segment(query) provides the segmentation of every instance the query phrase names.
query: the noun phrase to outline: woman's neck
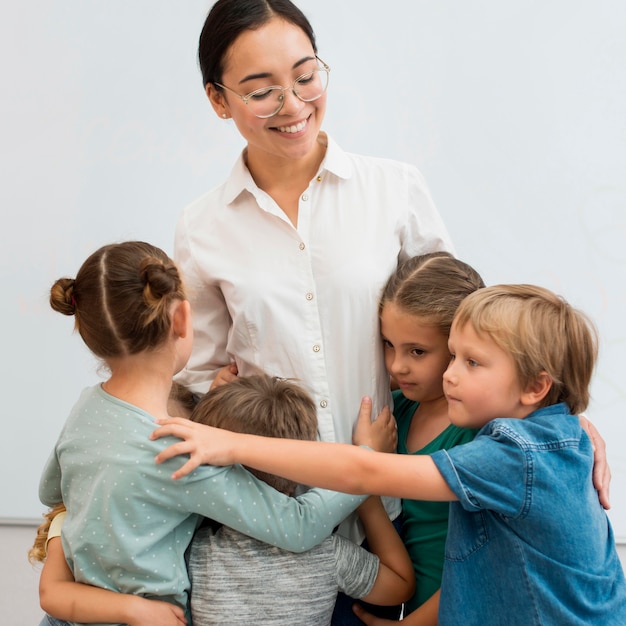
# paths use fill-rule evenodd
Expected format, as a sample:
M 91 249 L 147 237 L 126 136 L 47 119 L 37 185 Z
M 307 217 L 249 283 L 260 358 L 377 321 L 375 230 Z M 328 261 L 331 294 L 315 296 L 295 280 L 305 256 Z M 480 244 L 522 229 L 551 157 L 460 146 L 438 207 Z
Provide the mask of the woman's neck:
M 257 151 L 252 147 L 247 147 L 245 155 L 246 164 L 257 186 L 271 196 L 274 189 L 291 190 L 298 196 L 307 188 L 311 180 L 317 173 L 326 153 L 326 145 L 325 136 L 322 134 L 315 143 L 312 150 L 302 158 L 286 158 L 272 155 L 264 151 Z

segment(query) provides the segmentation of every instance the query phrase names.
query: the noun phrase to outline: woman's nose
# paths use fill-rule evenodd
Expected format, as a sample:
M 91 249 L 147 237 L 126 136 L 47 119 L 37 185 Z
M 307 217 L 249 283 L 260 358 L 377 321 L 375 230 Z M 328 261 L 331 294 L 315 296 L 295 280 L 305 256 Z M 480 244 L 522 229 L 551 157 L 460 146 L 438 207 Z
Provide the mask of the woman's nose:
M 283 96 L 283 101 L 281 109 L 278 114 L 289 115 L 297 115 L 302 109 L 306 103 L 297 97 L 292 88 L 288 89 L 284 89 L 282 96 Z

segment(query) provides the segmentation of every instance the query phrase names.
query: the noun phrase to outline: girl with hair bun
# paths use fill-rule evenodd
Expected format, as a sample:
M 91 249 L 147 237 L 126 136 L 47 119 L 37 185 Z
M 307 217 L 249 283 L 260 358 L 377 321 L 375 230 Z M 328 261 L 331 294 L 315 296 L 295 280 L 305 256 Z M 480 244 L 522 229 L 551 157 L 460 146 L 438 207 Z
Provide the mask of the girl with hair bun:
M 248 535 L 294 552 L 308 550 L 329 535 L 337 524 L 363 500 L 323 490 L 313 490 L 296 498 L 282 495 L 239 466 L 226 468 L 203 467 L 180 484 L 170 479 L 178 463 L 158 466 L 154 458 L 169 442 L 149 441 L 157 419 L 168 417 L 168 401 L 173 377 L 189 359 L 193 336 L 190 308 L 178 268 L 162 250 L 144 242 L 128 242 L 103 246 L 85 261 L 75 279 L 61 278 L 51 287 L 50 302 L 52 309 L 75 318 L 75 327 L 89 349 L 107 365 L 110 374 L 106 381 L 84 390 L 71 412 L 43 472 L 39 490 L 41 502 L 51 507 L 63 501 L 67 509 L 60 538 L 67 563 L 65 583 L 74 580 L 91 585 L 63 586 L 63 593 L 54 593 L 44 567 L 40 595 L 43 609 L 61 620 L 167 626 L 189 623 L 189 583 L 184 554 L 202 517 L 208 517 Z M 112 596 L 97 587 L 154 600 L 148 605 L 160 618 L 123 617 L 115 600 L 128 599 L 119 593 Z M 395 430 L 390 416 L 386 426 Z

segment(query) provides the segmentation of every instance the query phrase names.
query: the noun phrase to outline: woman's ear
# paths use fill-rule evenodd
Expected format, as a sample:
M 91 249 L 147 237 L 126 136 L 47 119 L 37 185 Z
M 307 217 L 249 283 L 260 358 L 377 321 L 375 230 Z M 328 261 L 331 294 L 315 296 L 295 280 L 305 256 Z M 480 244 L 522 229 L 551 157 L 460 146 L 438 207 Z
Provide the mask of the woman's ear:
M 223 92 L 219 91 L 212 83 L 207 83 L 205 90 L 207 96 L 215 112 L 220 118 L 227 119 L 231 117 L 226 99 Z
M 178 300 L 173 304 L 172 317 L 172 332 L 176 338 L 185 338 L 191 327 L 191 310 L 189 301 L 185 300 Z
M 522 394 L 521 400 L 523 405 L 530 406 L 539 404 L 546 396 L 552 387 L 553 381 L 547 372 L 543 371 L 538 374 L 536 378 L 528 384 Z

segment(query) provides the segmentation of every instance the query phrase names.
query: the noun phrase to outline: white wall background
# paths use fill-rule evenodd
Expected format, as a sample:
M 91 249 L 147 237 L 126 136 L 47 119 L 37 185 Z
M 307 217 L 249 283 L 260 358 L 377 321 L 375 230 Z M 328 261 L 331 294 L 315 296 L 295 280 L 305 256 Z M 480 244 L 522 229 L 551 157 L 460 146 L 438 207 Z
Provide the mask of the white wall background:
M 489 282 L 535 282 L 556 290 L 593 317 L 601 332 L 601 355 L 589 413 L 606 439 L 613 475 L 611 516 L 618 537 L 626 541 L 626 366 L 624 359 L 626 298 L 626 87 L 626 4 L 618 0 L 476 0 L 467 3 L 450 0 L 381 3 L 370 0 L 299 0 L 318 34 L 319 55 L 332 66 L 326 129 L 346 150 L 405 160 L 421 167 L 461 257 L 475 266 Z M 243 144 L 232 123 L 217 119 L 206 101 L 195 59 L 197 38 L 210 2 L 195 0 L 31 0 L 26 3 L 4 3 L 0 11 L 0 65 L 2 81 L 0 104 L 0 205 L 3 215 L 0 242 L 4 336 L 0 382 L 4 406 L 3 453 L 0 457 L 0 519 L 12 522 L 37 518 L 42 509 L 37 497 L 38 475 L 79 389 L 98 380 L 97 365 L 71 330 L 72 320 L 52 312 L 47 303 L 48 287 L 60 275 L 74 275 L 85 257 L 103 243 L 133 238 L 148 240 L 171 252 L 175 221 L 182 207 L 225 177 Z

